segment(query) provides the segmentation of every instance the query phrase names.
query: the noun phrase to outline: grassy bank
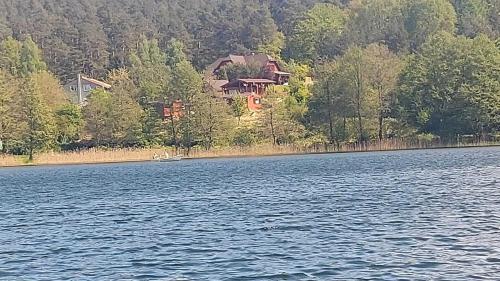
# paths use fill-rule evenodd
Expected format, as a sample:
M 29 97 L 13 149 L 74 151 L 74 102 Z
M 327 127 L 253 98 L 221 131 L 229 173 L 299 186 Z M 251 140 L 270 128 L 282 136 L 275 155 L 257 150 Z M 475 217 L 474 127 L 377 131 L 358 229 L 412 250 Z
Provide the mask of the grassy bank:
M 500 142 L 482 142 L 462 144 L 429 143 L 427 142 L 411 142 L 396 140 L 387 140 L 382 142 L 375 142 L 356 144 L 347 144 L 336 146 L 330 146 L 321 145 L 304 147 L 294 145 L 282 146 L 262 145 L 246 147 L 216 148 L 208 151 L 200 148 L 195 148 L 191 150 L 189 154 L 184 150 L 180 150 L 180 154 L 190 159 L 203 158 L 236 157 L 264 156 L 281 155 L 323 153 L 335 153 L 358 152 L 421 149 L 446 148 L 472 147 L 493 146 L 500 146 Z M 107 163 L 136 162 L 151 160 L 154 154 L 164 154 L 166 150 L 170 155 L 176 154 L 172 148 L 158 148 L 156 149 L 92 149 L 79 151 L 65 152 L 49 152 L 37 154 L 33 162 L 30 164 L 25 156 L 0 155 L 0 167 L 10 167 L 30 165 L 61 165 Z

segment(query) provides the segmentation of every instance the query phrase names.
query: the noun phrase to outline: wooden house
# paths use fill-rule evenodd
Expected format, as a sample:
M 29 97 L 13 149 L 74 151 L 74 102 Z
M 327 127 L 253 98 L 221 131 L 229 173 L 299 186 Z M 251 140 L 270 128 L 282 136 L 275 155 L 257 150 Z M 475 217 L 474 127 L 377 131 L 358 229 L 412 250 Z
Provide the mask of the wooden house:
M 275 85 L 275 81 L 267 79 L 248 79 L 239 79 L 229 82 L 222 86 L 223 92 L 222 97 L 230 104 L 236 96 L 243 96 L 247 98 L 247 104 L 249 109 L 254 111 L 262 109 L 261 100 L 265 93 L 267 88 L 271 85 Z
M 231 55 L 219 59 L 209 66 L 205 74 L 205 78 L 216 93 L 230 103 L 237 95 L 248 97 L 248 108 L 251 110 L 259 110 L 261 107 L 261 99 L 265 94 L 267 88 L 272 85 L 287 85 L 290 78 L 290 73 L 284 71 L 276 60 L 269 56 L 264 54 L 253 54 L 249 55 Z M 217 79 L 225 67 L 232 64 L 238 64 L 248 66 L 252 66 L 260 69 L 260 73 L 255 77 L 241 77 L 232 81 L 222 80 Z

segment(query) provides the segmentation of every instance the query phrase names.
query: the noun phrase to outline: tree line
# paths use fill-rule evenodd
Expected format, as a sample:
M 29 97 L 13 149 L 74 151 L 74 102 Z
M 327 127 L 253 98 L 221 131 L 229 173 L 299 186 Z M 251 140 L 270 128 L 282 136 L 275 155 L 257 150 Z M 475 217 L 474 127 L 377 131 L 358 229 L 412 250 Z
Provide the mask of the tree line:
M 67 1 L 60 3 L 43 0 L 0 3 L 0 69 L 0 151 L 33 156 L 36 151 L 66 149 L 93 146 L 120 147 L 141 147 L 168 145 L 189 150 L 193 147 L 249 146 L 260 143 L 308 145 L 325 144 L 337 145 L 391 138 L 453 140 L 459 135 L 472 135 L 477 138 L 496 136 L 500 128 L 500 54 L 498 1 L 463 0 L 283 1 L 144 1 Z M 215 94 L 203 79 L 202 69 L 217 58 L 228 54 L 261 52 L 274 56 L 292 76 L 289 85 L 270 87 L 259 112 L 248 112 L 245 98 L 236 98 L 230 105 L 211 96 Z M 103 79 L 112 85 L 112 92 L 97 90 L 90 95 L 87 106 L 82 107 L 70 104 L 59 84 L 80 72 Z M 183 100 L 183 115 L 162 120 L 155 105 L 159 101 L 169 102 Z M 241 67 L 230 67 L 223 73 L 228 78 L 258 75 L 258 70 Z M 314 77 L 314 85 L 306 83 L 308 77 Z
M 310 62 L 319 58 L 325 59 L 341 55 L 352 44 L 365 46 L 371 43 L 383 42 L 394 52 L 416 51 L 429 35 L 442 30 L 470 37 L 484 34 L 492 38 L 498 38 L 500 22 L 500 3 L 496 0 L 182 0 L 149 1 L 121 0 L 71 0 L 63 1 L 49 0 L 0 1 L 0 40 L 12 36 L 20 41 L 29 36 L 37 43 L 50 70 L 64 81 L 72 77 L 74 73 L 82 72 L 90 76 L 104 78 L 109 70 L 127 66 L 128 54 L 137 47 L 141 35 L 157 39 L 161 49 L 165 50 L 171 38 L 176 38 L 184 43 L 188 57 L 199 72 L 218 58 L 228 54 L 260 51 L 275 55 L 282 54 L 284 58 Z

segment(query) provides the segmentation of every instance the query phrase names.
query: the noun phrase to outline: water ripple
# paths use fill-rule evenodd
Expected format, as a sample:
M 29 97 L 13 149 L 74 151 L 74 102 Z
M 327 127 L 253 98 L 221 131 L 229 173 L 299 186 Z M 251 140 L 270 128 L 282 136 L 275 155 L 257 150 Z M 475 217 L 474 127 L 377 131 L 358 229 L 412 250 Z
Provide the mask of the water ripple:
M 478 149 L 442 150 L 236 159 L 184 161 L 177 163 L 144 163 L 113 165 L 0 169 L 0 280 L 334 280 L 500 280 L 500 148 L 484 148 Z

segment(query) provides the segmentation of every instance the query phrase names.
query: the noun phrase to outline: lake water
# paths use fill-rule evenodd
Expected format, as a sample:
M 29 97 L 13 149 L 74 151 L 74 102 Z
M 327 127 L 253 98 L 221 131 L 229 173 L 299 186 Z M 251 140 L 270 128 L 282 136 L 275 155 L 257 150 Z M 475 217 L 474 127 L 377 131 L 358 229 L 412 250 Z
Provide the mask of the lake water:
M 257 158 L 182 161 L 177 163 L 146 163 L 0 169 L 0 280 L 476 280 L 500 280 L 500 148 L 436 150 Z

